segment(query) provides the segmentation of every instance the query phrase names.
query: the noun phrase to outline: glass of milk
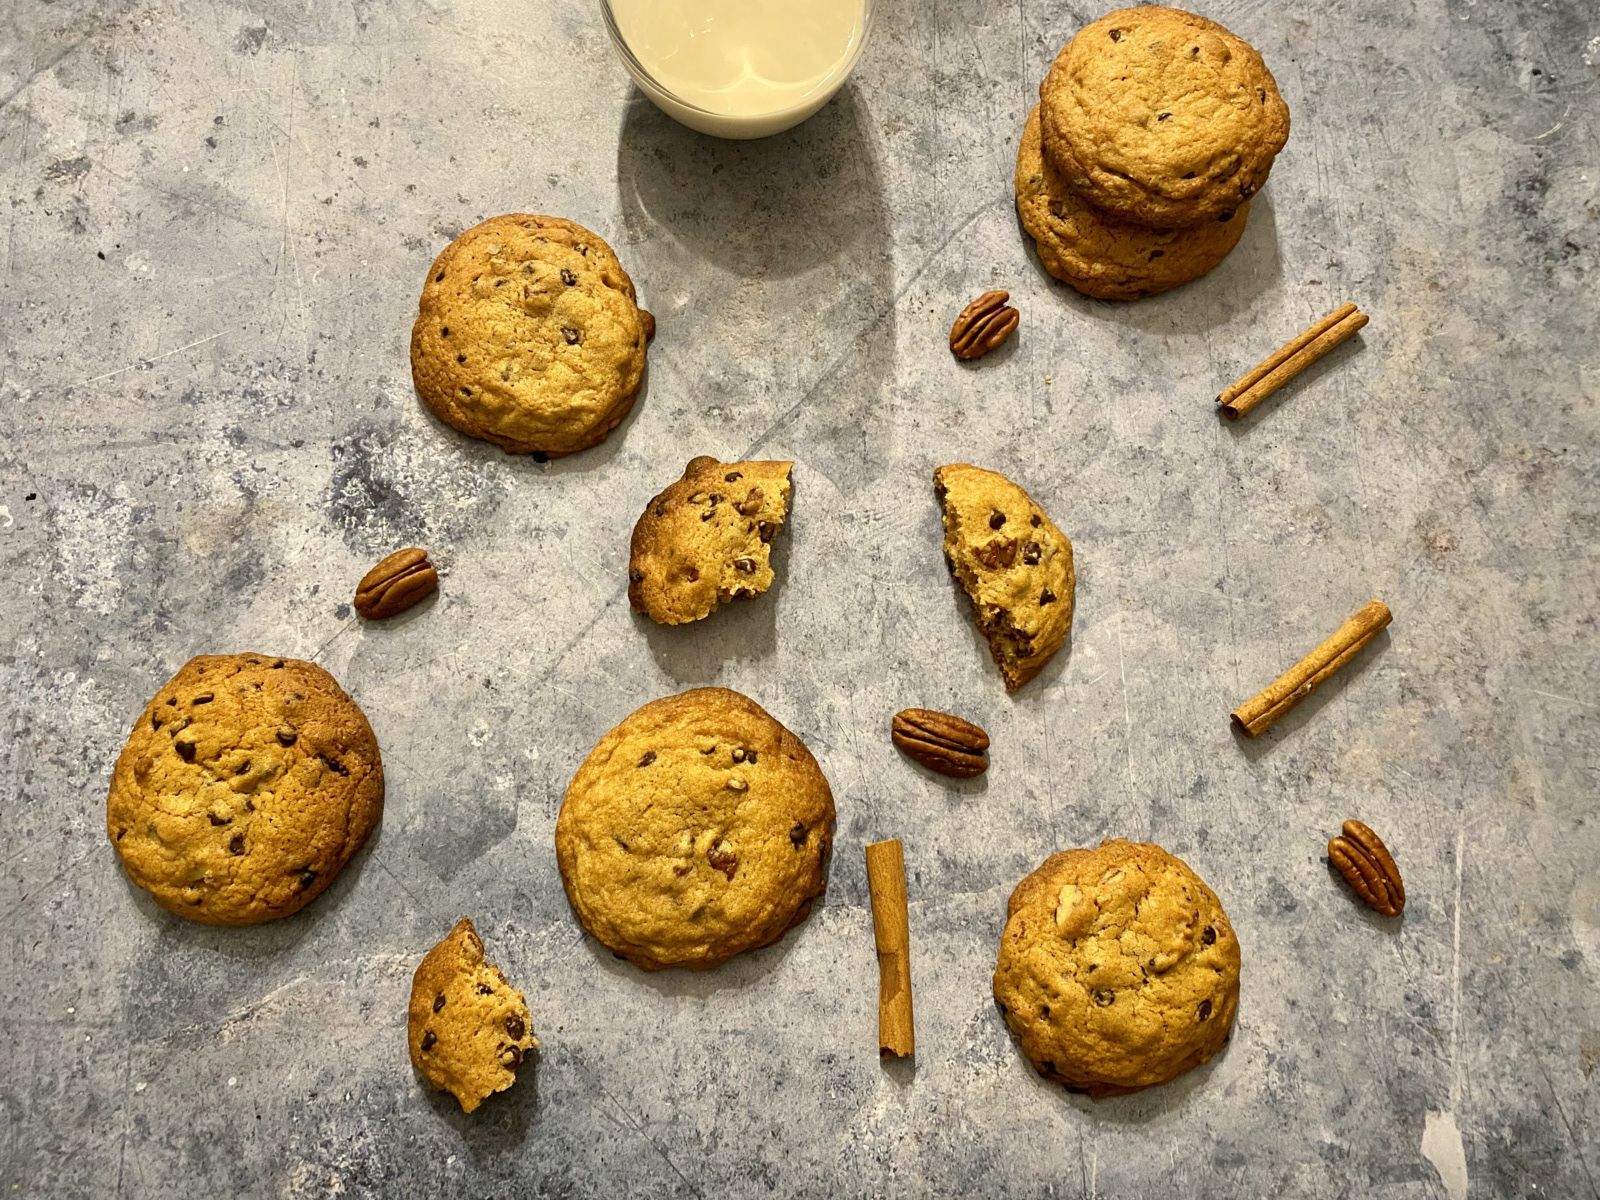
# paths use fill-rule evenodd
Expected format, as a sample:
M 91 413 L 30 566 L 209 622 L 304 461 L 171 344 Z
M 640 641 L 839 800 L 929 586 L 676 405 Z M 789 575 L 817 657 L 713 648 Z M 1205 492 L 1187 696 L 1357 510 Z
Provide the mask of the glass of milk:
M 600 0 L 605 23 L 624 64 L 639 87 L 662 110 L 689 127 L 715 136 L 744 139 L 768 136 L 797 125 L 821 108 L 841 87 L 861 55 L 871 25 L 873 0 Z

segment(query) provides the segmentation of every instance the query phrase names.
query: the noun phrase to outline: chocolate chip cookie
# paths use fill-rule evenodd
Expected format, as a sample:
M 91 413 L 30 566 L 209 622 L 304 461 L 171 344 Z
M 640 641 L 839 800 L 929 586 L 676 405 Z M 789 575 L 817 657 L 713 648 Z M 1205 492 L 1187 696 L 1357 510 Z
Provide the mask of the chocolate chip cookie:
M 466 434 L 492 442 L 511 452 L 553 457 L 579 451 L 601 442 L 631 408 L 643 377 L 653 318 L 636 305 L 634 285 L 606 241 L 573 221 L 531 213 L 494 217 L 462 233 L 435 259 L 424 286 L 411 341 L 412 376 L 419 395 L 440 419 Z
M 470 919 L 463 917 L 443 940 L 430 950 L 415 971 L 408 1009 L 407 1028 L 410 1057 L 416 1069 L 436 1087 L 454 1095 L 465 1112 L 473 1112 L 489 1095 L 509 1089 L 516 1081 L 518 1068 L 539 1045 L 523 993 L 512 987 L 498 967 L 486 961 L 483 943 Z
M 377 825 L 382 809 L 384 779 L 378 745 L 364 714 L 327 671 L 310 662 L 249 653 L 193 658 L 162 688 L 139 716 L 115 765 L 107 802 L 107 832 L 129 876 L 164 908 L 201 923 L 238 926 L 260 923 L 293 914 L 325 890 Z
M 1015 176 L 1016 204 L 1023 227 L 1034 239 L 1041 262 L 1051 274 L 1086 295 L 1104 299 L 1129 300 L 1161 293 L 1200 277 L 1221 263 L 1242 237 L 1250 204 L 1244 203 L 1231 215 L 1186 229 L 1158 230 L 1109 217 L 1081 200 L 1042 151 L 1039 109 L 1037 105 L 1029 115 L 1018 151 Z
M 1075 849 L 1053 855 L 1019 884 L 1011 896 L 993 982 L 995 997 L 1024 1052 L 1041 1074 L 1099 1099 L 1165 1082 L 1209 1060 L 1227 1042 L 1239 1000 L 1240 949 L 1218 898 L 1185 863 L 1155 845 L 1114 840 L 1093 849 Z
M 1122 220 L 1164 229 L 1193 226 L 1234 212 L 1262 187 L 1289 134 L 1289 111 L 1259 53 L 1218 23 L 1177 9 L 1149 6 L 1116 10 L 1083 28 L 1060 53 L 1040 88 L 1044 152 L 1084 201 Z
M 604 736 L 585 760 L 567 789 L 554 832 L 558 861 L 569 902 L 588 932 L 609 949 L 646 969 L 713 967 L 742 952 L 768 945 L 805 918 L 824 889 L 835 813 L 829 785 L 813 756 L 799 739 L 749 698 L 724 688 L 701 688 L 647 703 Z
M 946 562 L 973 604 L 974 616 L 1000 669 L 1008 692 L 1015 691 L 1035 676 L 1066 641 L 1073 614 L 1075 578 L 1071 543 L 1022 487 L 997 473 L 961 463 L 935 469 L 934 488 L 941 504 Z
M 787 518 L 791 461 L 759 461 L 724 463 L 705 455 L 690 460 L 681 479 L 651 500 L 633 529 L 629 566 L 629 599 L 634 609 L 663 624 L 682 624 L 702 619 L 731 599 L 752 598 L 767 591 L 775 578 L 770 563 L 770 543 Z

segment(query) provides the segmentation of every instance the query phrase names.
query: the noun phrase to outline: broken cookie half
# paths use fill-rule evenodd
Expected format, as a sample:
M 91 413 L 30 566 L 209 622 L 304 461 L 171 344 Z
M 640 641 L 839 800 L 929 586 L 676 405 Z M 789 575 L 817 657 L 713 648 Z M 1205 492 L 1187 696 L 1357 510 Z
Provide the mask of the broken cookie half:
M 681 479 L 652 499 L 633 529 L 630 551 L 628 597 L 633 608 L 661 624 L 678 625 L 700 620 L 730 600 L 752 598 L 767 591 L 775 578 L 770 564 L 771 542 L 788 515 L 792 461 L 754 461 L 723 463 L 706 455 L 691 459 Z
M 408 1039 L 412 1063 L 433 1085 L 454 1095 L 465 1112 L 471 1113 L 490 1095 L 510 1088 L 524 1059 L 539 1046 L 523 994 L 509 984 L 499 968 L 485 960 L 483 944 L 470 919 L 464 917 L 421 961 L 414 976 L 408 1012 Z
M 941 504 L 946 562 L 973 604 L 975 619 L 1002 674 L 1008 691 L 1015 691 L 1037 674 L 1065 642 L 1072 621 L 1075 581 L 1071 543 L 1023 488 L 1000 474 L 965 464 L 952 464 L 935 469 L 933 486 Z

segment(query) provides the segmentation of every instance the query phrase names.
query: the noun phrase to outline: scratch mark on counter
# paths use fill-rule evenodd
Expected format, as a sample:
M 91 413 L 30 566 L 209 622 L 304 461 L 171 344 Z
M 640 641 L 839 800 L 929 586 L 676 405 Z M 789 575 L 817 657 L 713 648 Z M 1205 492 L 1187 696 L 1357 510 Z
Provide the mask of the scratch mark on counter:
M 148 366 L 154 363 L 209 343 L 223 336 L 226 331 L 221 331 L 166 352 L 147 358 L 141 358 L 130 364 L 82 381 L 75 386 L 85 386 L 105 380 L 135 369 Z

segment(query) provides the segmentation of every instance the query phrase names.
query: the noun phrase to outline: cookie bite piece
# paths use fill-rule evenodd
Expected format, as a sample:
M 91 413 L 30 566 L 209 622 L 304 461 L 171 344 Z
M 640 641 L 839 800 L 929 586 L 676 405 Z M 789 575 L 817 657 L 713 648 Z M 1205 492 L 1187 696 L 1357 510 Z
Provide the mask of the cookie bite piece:
M 113 770 L 106 806 L 107 833 L 129 877 L 163 908 L 196 922 L 244 927 L 290 916 L 321 894 L 363 845 L 381 817 L 385 780 L 377 741 L 362 710 L 327 671 L 311 662 L 253 653 L 195 657 L 158 691 L 137 719 Z
M 706 455 L 691 459 L 681 478 L 651 500 L 633 528 L 630 549 L 628 594 L 632 607 L 660 624 L 677 625 L 700 620 L 730 600 L 754 598 L 772 586 L 771 543 L 786 519 L 791 489 L 789 461 L 751 461 L 724 463 Z
M 1259 52 L 1220 24 L 1182 10 L 1158 5 L 1118 9 L 1085 26 L 1058 55 L 1040 88 L 1044 155 L 1056 164 L 1068 184 L 1086 203 L 1121 220 L 1163 229 L 1191 226 L 1232 213 L 1262 187 L 1290 132 L 1289 110 Z
M 1017 886 L 1010 899 L 993 981 L 995 999 L 1024 1053 L 1041 1074 L 1097 1098 L 1134 1091 L 1168 1081 L 1211 1059 L 1227 1041 L 1237 1012 L 1241 959 L 1237 938 L 1217 896 L 1186 863 L 1157 846 L 1114 839 L 1094 848 L 1055 853 Z
M 554 829 L 557 859 L 568 900 L 587 931 L 612 952 L 650 971 L 671 967 L 707 970 L 734 956 L 773 943 L 805 918 L 824 890 L 836 814 L 828 782 L 803 742 L 747 696 L 723 688 L 700 688 L 647 703 L 602 737 L 574 776 L 566 792 Z
M 1231 213 L 1190 228 L 1159 230 L 1117 219 L 1095 209 L 1068 187 L 1060 171 L 1042 151 L 1039 109 L 1036 105 L 1028 117 L 1018 151 L 1014 180 L 1017 211 L 1025 231 L 1034 239 L 1039 259 L 1051 275 L 1090 297 L 1113 300 L 1132 300 L 1165 292 L 1202 276 L 1220 264 L 1235 247 L 1243 234 L 1249 210 L 1247 201 Z
M 437 1088 L 452 1093 L 466 1113 L 474 1112 L 489 1095 L 509 1089 L 516 1081 L 518 1069 L 539 1045 L 524 997 L 485 956 L 484 946 L 470 919 L 463 917 L 443 940 L 426 953 L 414 975 L 407 1020 L 409 1054 L 416 1069 Z
M 443 250 L 428 271 L 411 337 L 412 374 L 417 393 L 439 419 L 468 435 L 494 443 L 510 453 L 555 457 L 586 449 L 602 441 L 632 407 L 642 380 L 655 319 L 637 305 L 634 284 L 609 245 L 597 234 L 570 220 L 535 214 L 510 214 L 491 218 L 462 233 Z
M 941 506 L 946 563 L 972 602 L 975 620 L 987 640 L 1008 692 L 1014 692 L 1037 674 L 1066 641 L 1073 614 L 1075 578 L 1071 543 L 1023 488 L 997 473 L 963 463 L 936 468 L 933 485 Z

